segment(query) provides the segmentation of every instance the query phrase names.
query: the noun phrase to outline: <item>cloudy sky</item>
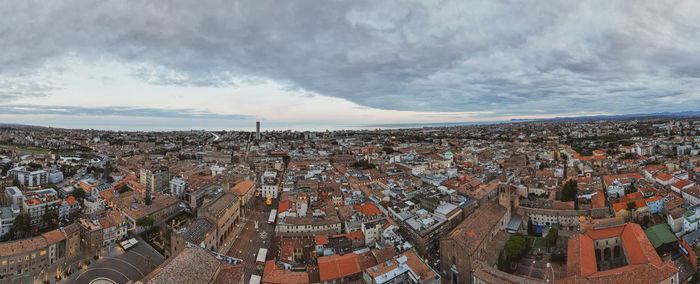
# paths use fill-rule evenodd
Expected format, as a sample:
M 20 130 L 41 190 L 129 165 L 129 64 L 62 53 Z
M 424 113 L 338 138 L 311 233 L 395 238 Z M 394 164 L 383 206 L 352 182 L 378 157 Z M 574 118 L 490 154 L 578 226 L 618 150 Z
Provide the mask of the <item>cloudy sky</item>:
M 403 1 L 293 1 L 252 0 L 248 1 L 138 1 L 68 0 L 64 1 L 1 1 L 0 6 L 0 122 L 101 129 L 251 129 L 257 119 L 269 128 L 323 129 L 394 123 L 489 121 L 523 118 L 700 110 L 700 1 Z

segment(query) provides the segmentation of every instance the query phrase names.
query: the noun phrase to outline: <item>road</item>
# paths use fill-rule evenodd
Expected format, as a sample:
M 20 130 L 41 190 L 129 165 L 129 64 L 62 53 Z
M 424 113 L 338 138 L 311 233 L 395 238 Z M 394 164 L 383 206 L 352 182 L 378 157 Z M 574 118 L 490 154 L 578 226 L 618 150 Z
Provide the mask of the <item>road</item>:
M 246 221 L 242 226 L 238 234 L 235 238 L 227 254 L 229 256 L 238 258 L 243 260 L 244 266 L 245 282 L 247 284 L 252 274 L 262 275 L 262 271 L 255 262 L 259 248 L 269 248 L 274 235 L 274 224 L 268 224 L 267 221 L 271 209 L 276 207 L 276 205 L 267 206 L 262 199 L 257 199 L 248 211 L 248 217 Z M 258 229 L 255 228 L 255 221 L 258 221 Z M 272 252 L 268 252 L 268 259 L 269 259 Z

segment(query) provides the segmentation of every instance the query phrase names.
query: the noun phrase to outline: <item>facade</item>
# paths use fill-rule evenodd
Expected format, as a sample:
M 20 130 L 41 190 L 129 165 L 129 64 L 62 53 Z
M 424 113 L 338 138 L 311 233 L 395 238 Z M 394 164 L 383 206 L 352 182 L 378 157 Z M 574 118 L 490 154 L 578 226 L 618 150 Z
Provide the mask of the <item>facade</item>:
M 5 234 L 9 233 L 11 227 L 14 222 L 15 217 L 20 214 L 20 210 L 18 206 L 14 204 L 10 204 L 12 205 L 0 206 L 0 237 L 5 236 Z
M 102 244 L 105 246 L 110 244 L 114 244 L 121 240 L 125 238 L 127 234 L 127 223 L 125 218 L 118 213 L 114 212 L 110 212 L 103 217 L 99 219 L 99 223 L 102 228 L 103 235 L 102 238 Z
M 0 243 L 0 276 L 5 277 L 40 271 L 50 265 L 57 263 L 65 257 L 65 251 L 66 237 L 59 229 L 42 234 L 41 236 L 33 237 L 15 241 Z
M 197 212 L 197 216 L 201 218 L 205 218 L 210 222 L 215 225 L 216 247 L 217 248 L 224 244 L 233 234 L 235 227 L 239 222 L 240 214 L 240 203 L 235 195 L 229 192 L 225 192 L 220 194 L 213 200 L 201 207 Z
M 64 178 L 63 174 L 60 170 L 54 169 L 48 169 L 46 170 L 47 174 L 47 182 L 53 184 L 61 182 Z
M 664 201 L 663 197 L 659 196 L 649 198 L 645 200 L 646 203 L 649 209 L 649 213 L 652 214 L 661 213 L 663 209 Z
M 683 215 L 683 232 L 686 233 L 694 231 L 698 229 L 698 224 L 700 224 L 700 206 L 693 206 L 695 207 L 688 208 L 688 209 Z
M 187 181 L 179 177 L 176 177 L 169 181 L 169 192 L 171 196 L 174 196 L 180 199 L 184 198 L 188 183 Z
M 164 192 L 168 186 L 170 178 L 169 177 L 169 169 L 164 166 L 154 168 L 141 168 L 140 173 L 140 182 L 147 192 Z
M 342 222 L 337 216 L 312 217 L 308 216 L 306 217 L 286 217 L 279 220 L 275 229 L 278 234 L 282 235 L 286 234 L 299 235 L 312 235 L 323 232 L 331 232 L 335 234 L 341 234 Z
M 681 190 L 682 195 L 683 199 L 687 201 L 691 206 L 694 206 L 700 204 L 700 186 L 692 186 Z
M 22 167 L 17 168 L 13 168 L 8 171 L 8 176 L 14 179 L 17 179 L 21 185 L 29 187 L 36 187 L 41 186 L 47 184 L 48 180 L 48 173 L 44 170 L 29 171 Z
M 43 217 L 47 212 L 54 210 L 58 211 L 59 200 L 56 191 L 52 188 L 33 191 L 27 191 L 23 193 L 24 195 L 22 211 L 29 214 L 31 218 L 31 226 L 38 228 L 44 226 Z

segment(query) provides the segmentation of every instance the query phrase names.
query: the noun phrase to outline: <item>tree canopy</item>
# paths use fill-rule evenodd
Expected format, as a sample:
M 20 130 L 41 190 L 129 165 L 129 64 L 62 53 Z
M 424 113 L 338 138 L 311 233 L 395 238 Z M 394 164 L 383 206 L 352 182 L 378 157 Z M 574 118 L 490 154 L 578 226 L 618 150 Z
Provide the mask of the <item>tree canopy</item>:
M 558 230 L 555 228 L 550 228 L 545 238 L 548 244 L 551 245 L 555 245 L 558 237 Z
M 572 180 L 567 181 L 564 185 L 562 191 L 562 201 L 572 201 L 576 200 L 577 192 L 577 181 L 572 179 Z
M 10 229 L 10 233 L 11 237 L 17 237 L 22 238 L 31 235 L 32 231 L 31 224 L 31 217 L 28 213 L 24 213 L 16 216 Z
M 125 184 L 124 184 L 120 187 L 119 192 L 120 193 L 124 193 L 130 191 L 130 188 Z
M 72 194 L 76 199 L 80 199 L 85 197 L 86 193 L 82 188 L 79 187 L 75 189 L 74 190 Z
M 145 227 L 149 227 L 153 225 L 155 221 L 152 217 L 148 216 L 146 216 L 136 220 L 136 225 L 138 226 Z

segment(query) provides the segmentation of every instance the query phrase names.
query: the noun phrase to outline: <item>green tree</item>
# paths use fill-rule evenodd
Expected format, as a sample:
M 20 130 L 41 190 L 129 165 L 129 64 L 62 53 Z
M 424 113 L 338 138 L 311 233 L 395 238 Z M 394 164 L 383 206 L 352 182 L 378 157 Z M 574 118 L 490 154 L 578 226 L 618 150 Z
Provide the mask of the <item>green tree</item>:
M 572 201 L 576 200 L 577 192 L 577 181 L 572 179 L 572 180 L 567 181 L 564 185 L 562 191 L 562 201 Z
M 23 213 L 25 214 L 20 214 L 16 216 L 10 229 L 10 236 L 15 237 L 22 238 L 30 235 L 32 231 L 31 224 L 31 216 L 27 213 Z
M 136 220 L 136 225 L 138 226 L 145 227 L 149 227 L 153 225 L 155 221 L 152 217 L 148 216 L 146 216 Z
M 82 188 L 78 187 L 79 188 L 74 189 L 72 195 L 77 199 L 81 199 L 85 197 L 86 193 Z
M 636 203 L 634 202 L 629 202 L 627 205 L 627 210 L 632 211 L 635 209 L 636 209 Z
M 506 243 L 504 247 L 505 256 L 508 261 L 514 260 L 520 257 L 527 249 L 527 239 L 522 236 L 512 236 Z
M 498 269 L 502 271 L 506 271 L 507 266 L 505 257 L 504 252 L 502 249 L 498 256 L 497 265 Z
M 547 242 L 550 246 L 556 244 L 556 241 L 558 237 L 558 230 L 555 228 L 550 228 L 546 237 L 545 238 Z
M 151 205 L 152 203 L 151 195 L 150 192 L 147 192 L 145 197 L 144 200 L 145 204 L 147 205 Z
M 58 215 L 58 211 L 54 209 L 55 210 L 50 210 L 46 211 L 44 215 L 42 217 L 43 222 L 46 224 L 49 230 L 55 229 L 58 225 L 58 220 L 59 216 Z
M 120 187 L 119 192 L 120 193 L 124 193 L 130 191 L 130 188 L 125 184 L 124 184 Z

